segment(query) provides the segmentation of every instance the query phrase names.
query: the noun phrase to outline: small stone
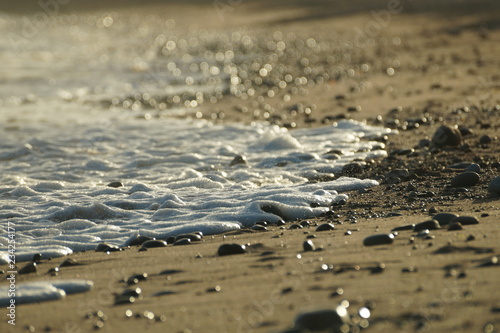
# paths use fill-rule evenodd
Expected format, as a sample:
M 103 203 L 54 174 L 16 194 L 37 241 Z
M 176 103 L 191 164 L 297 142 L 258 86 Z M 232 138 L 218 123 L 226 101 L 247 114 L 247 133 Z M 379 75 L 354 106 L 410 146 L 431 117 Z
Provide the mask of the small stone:
M 434 220 L 430 220 L 428 221 L 422 222 L 415 225 L 413 230 L 416 232 L 418 232 L 426 229 L 431 230 L 436 230 L 441 228 L 441 227 L 438 221 Z
M 124 281 L 127 285 L 131 285 L 136 284 L 147 279 L 148 278 L 148 274 L 146 273 L 142 273 L 140 274 L 135 274 L 125 279 Z
M 219 247 L 218 251 L 218 255 L 221 256 L 231 255 L 242 254 L 246 253 L 246 249 L 244 245 L 236 244 L 224 244 Z
M 390 234 L 376 234 L 378 235 L 373 235 L 369 236 L 364 239 L 363 244 L 366 246 L 372 246 L 377 245 L 392 244 L 394 239 L 394 235 Z
M 121 249 L 117 246 L 106 243 L 100 243 L 96 246 L 95 251 L 98 252 L 114 252 L 121 251 Z
M 151 240 L 155 240 L 155 238 L 150 237 L 142 235 L 138 235 L 134 238 L 129 240 L 127 244 L 127 245 L 132 246 L 136 246 L 141 245 L 145 242 Z
M 413 232 L 415 225 L 416 224 L 408 224 L 410 225 L 405 225 L 393 228 L 391 231 L 397 232 L 398 231 L 405 231 L 412 230 Z
M 191 244 L 191 239 L 189 238 L 182 238 L 178 240 L 173 243 L 173 246 L 178 246 L 187 245 Z
M 310 240 L 306 240 L 308 241 L 304 241 L 303 246 L 304 251 L 315 251 L 315 247 L 314 243 Z
M 125 186 L 123 185 L 124 184 L 118 181 L 113 181 L 115 182 L 111 182 L 107 184 L 108 187 L 117 188 Z
M 233 160 L 230 162 L 230 166 L 238 165 L 247 164 L 247 160 L 245 156 L 240 155 L 236 155 Z
M 182 239 L 189 239 L 191 242 L 200 241 L 202 240 L 202 236 L 198 234 L 194 233 L 189 233 L 187 234 L 181 234 L 176 236 L 174 242 L 174 243 Z
M 32 263 L 29 263 L 19 270 L 18 269 L 18 274 L 25 274 L 36 273 L 37 271 L 37 264 L 34 262 L 30 262 Z
M 449 224 L 454 218 L 458 217 L 458 215 L 450 213 L 439 213 L 435 215 L 431 218 L 439 222 L 441 226 L 443 226 Z
M 484 135 L 480 137 L 479 142 L 479 143 L 483 145 L 487 145 L 493 142 L 492 138 L 488 135 Z
M 474 172 L 468 171 L 463 173 L 459 174 L 452 179 L 451 184 L 452 187 L 471 187 L 479 183 L 480 178 L 479 174 L 478 174 Z
M 316 228 L 316 232 L 325 231 L 335 230 L 335 228 L 334 224 L 330 223 L 325 223 L 320 225 Z
M 221 291 L 221 287 L 220 285 L 216 285 L 215 287 L 207 289 L 207 292 L 219 292 Z
M 306 220 L 307 221 L 300 221 L 302 222 L 298 223 L 304 227 L 308 227 L 311 226 L 311 222 Z
M 302 229 L 303 227 L 302 225 L 298 224 L 293 224 L 292 225 L 291 224 L 289 228 L 290 230 L 297 229 Z
M 165 247 L 167 246 L 167 242 L 163 240 L 149 240 L 145 242 L 144 242 L 141 247 L 140 249 L 145 249 L 154 248 Z
M 467 242 L 472 241 L 474 241 L 476 239 L 474 235 L 470 234 L 472 235 L 469 235 L 466 239 Z
M 461 223 L 459 222 L 451 222 L 448 226 L 448 231 L 454 231 L 463 230 L 463 227 Z
M 465 170 L 469 172 L 481 173 L 479 172 L 481 172 L 481 168 L 478 164 L 474 163 L 472 164 L 470 164 Z
M 65 260 L 58 266 L 61 267 L 66 267 L 82 265 L 77 261 L 75 259 L 69 258 Z
M 500 176 L 496 177 L 490 182 L 490 183 L 488 187 L 488 191 L 495 194 L 500 195 Z
M 35 253 L 32 259 L 32 262 L 38 263 L 40 262 L 42 258 L 42 254 L 41 253 L 37 253 L 36 255 Z
M 267 227 L 259 224 L 255 224 L 249 229 L 256 231 L 266 231 L 268 230 Z
M 350 321 L 349 315 L 346 308 L 342 305 L 339 305 L 335 310 L 327 309 L 304 313 L 301 314 L 296 317 L 294 323 L 295 329 L 315 332 L 319 331 L 338 332 L 346 331 L 344 328 L 349 325 Z
M 479 220 L 476 218 L 472 216 L 458 216 L 450 221 L 450 223 L 455 222 L 457 222 L 461 224 L 462 225 L 470 225 L 479 224 Z
M 50 274 L 52 276 L 57 276 L 60 271 L 60 268 L 58 267 L 53 267 L 55 268 L 50 268 L 47 272 L 47 274 Z
M 459 146 L 462 142 L 462 136 L 457 126 L 442 125 L 437 129 L 432 138 L 432 141 L 436 147 L 455 146 Z

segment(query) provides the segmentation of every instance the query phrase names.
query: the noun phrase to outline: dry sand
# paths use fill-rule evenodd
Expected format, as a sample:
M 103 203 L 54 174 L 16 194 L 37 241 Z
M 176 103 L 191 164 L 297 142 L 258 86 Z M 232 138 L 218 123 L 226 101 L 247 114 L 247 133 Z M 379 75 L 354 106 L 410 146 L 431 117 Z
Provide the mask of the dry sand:
M 336 231 L 316 232 L 314 227 L 289 231 L 289 225 L 269 228 L 268 232 L 245 232 L 208 237 L 196 244 L 139 251 L 135 248 L 109 254 L 90 252 L 69 256 L 84 265 L 63 268 L 56 278 L 45 273 L 68 258 L 44 260 L 37 273 L 18 276 L 17 283 L 48 279 L 84 278 L 94 281 L 94 289 L 84 294 L 71 295 L 60 301 L 18 306 L 16 327 L 7 324 L 5 315 L 0 322 L 0 332 L 90 332 L 102 321 L 105 325 L 97 331 L 111 332 L 278 332 L 292 327 L 295 316 L 302 311 L 334 307 L 347 299 L 351 315 L 364 305 L 372 309 L 367 332 L 496 332 L 500 326 L 499 265 L 477 267 L 485 260 L 500 253 L 498 220 L 500 207 L 498 197 L 487 193 L 488 182 L 499 174 L 499 103 L 499 7 L 492 2 L 454 1 L 426 1 L 425 5 L 403 2 L 407 9 L 391 18 L 375 37 L 375 45 L 361 49 L 365 56 L 395 71 L 393 76 L 378 70 L 359 76 L 318 84 L 284 102 L 282 96 L 265 99 L 280 118 L 282 126 L 322 126 L 329 119 L 348 117 L 373 123 L 379 114 L 385 122 L 392 118 L 405 119 L 428 114 L 429 124 L 390 138 L 387 144 L 390 152 L 415 146 L 420 140 L 430 136 L 442 122 L 470 127 L 473 133 L 465 139 L 466 146 L 430 152 L 419 148 L 414 156 L 395 155 L 365 167 L 362 176 L 382 180 L 390 169 L 406 168 L 418 176 L 392 184 L 383 184 L 365 193 L 351 193 L 348 204 L 334 209 L 339 217 L 322 218 L 311 222 L 317 224 L 336 220 Z M 316 36 L 334 31 L 356 38 L 355 26 L 363 29 L 376 20 L 370 10 L 380 11 L 387 7 L 387 2 L 337 1 L 337 7 L 316 1 L 308 5 L 278 1 L 265 5 L 256 1 L 244 1 L 230 9 L 224 20 L 218 19 L 212 3 L 191 5 L 174 4 L 161 8 L 167 13 L 175 7 L 177 21 L 186 26 L 203 21 L 210 27 L 229 30 L 242 24 L 263 31 L 295 31 Z M 363 247 L 363 238 L 376 233 L 387 233 L 394 227 L 428 220 L 430 208 L 443 212 L 477 216 L 480 224 L 464 226 L 461 231 L 435 230 L 433 239 L 411 239 L 412 231 L 401 231 L 392 245 Z M 256 103 L 227 97 L 215 105 L 202 107 L 205 118 L 224 112 L 223 122 L 264 120 L 260 113 L 241 112 L 242 106 L 252 111 Z M 448 185 L 455 172 L 445 167 L 459 161 L 476 161 L 484 167 L 480 183 L 465 192 L 451 190 Z M 142 289 L 144 297 L 133 304 L 114 306 L 114 295 L 127 288 L 121 280 L 133 274 L 147 272 L 150 277 L 136 286 Z M 222 243 L 251 244 L 249 253 L 224 257 L 215 254 Z M 302 244 L 310 235 L 317 235 L 311 240 L 323 251 L 303 252 Z M 298 103 L 314 108 L 312 116 L 288 111 Z M 479 138 L 486 134 L 494 140 L 488 145 L 479 145 Z M 410 197 L 411 190 L 419 193 L 434 192 L 430 197 Z M 145 14 L 159 11 L 153 0 L 151 9 L 141 9 Z M 156 297 L 150 296 L 160 290 L 174 293 Z M 182 271 L 168 275 L 157 275 L 167 269 Z M 347 112 L 347 107 L 361 106 L 360 112 Z M 439 254 L 435 251 L 447 247 L 455 252 Z M 145 311 L 152 311 L 157 319 L 144 318 Z M 384 217 L 391 211 L 401 212 L 402 216 Z M 381 273 L 372 273 L 381 263 L 385 268 Z M 125 316 L 128 309 L 132 311 L 132 319 Z M 129 6 L 122 10 L 139 11 Z M 401 111 L 389 112 L 400 105 Z M 343 295 L 334 294 L 341 287 Z

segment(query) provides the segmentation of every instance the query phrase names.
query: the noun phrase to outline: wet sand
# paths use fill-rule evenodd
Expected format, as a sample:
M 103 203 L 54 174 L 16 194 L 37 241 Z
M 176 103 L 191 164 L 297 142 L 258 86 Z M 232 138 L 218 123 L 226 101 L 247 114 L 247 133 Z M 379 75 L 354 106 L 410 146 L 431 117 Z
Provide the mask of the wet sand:
M 18 276 L 17 283 L 50 279 L 82 278 L 95 281 L 91 292 L 67 296 L 64 300 L 18 306 L 16 327 L 7 324 L 5 317 L 0 322 L 0 332 L 44 331 L 49 332 L 127 331 L 176 332 L 279 332 L 292 327 L 295 316 L 304 311 L 334 307 L 345 299 L 353 316 L 362 305 L 372 309 L 367 332 L 493 332 L 500 327 L 498 279 L 500 265 L 478 266 L 499 253 L 499 196 L 487 192 L 489 181 L 500 174 L 498 137 L 500 122 L 498 60 L 500 35 L 497 7 L 471 5 L 472 1 L 462 1 L 444 14 L 441 2 L 391 15 L 388 25 L 382 25 L 370 11 L 388 9 L 385 1 L 372 8 L 356 7 L 357 2 L 341 2 L 337 8 L 291 5 L 282 8 L 278 1 L 274 11 L 260 11 L 257 3 L 250 0 L 232 8 L 221 21 L 211 3 L 207 6 L 174 4 L 179 28 L 201 22 L 208 14 L 207 26 L 227 30 L 242 24 L 261 31 L 294 31 L 317 37 L 335 31 L 352 40 L 378 22 L 380 28 L 373 37 L 374 45 L 358 44 L 360 55 L 376 65 L 375 69 L 308 87 L 284 101 L 283 96 L 266 97 L 265 102 L 228 97 L 213 105 L 202 105 L 202 117 L 219 122 L 248 122 L 267 119 L 261 109 L 268 104 L 277 124 L 290 127 L 322 126 L 342 118 L 365 120 L 369 123 L 399 127 L 400 135 L 388 138 L 389 159 L 367 163 L 360 176 L 380 180 L 381 185 L 364 193 L 349 193 L 350 199 L 346 205 L 333 208 L 337 216 L 320 218 L 304 229 L 289 230 L 291 223 L 262 232 L 245 232 L 204 238 L 202 242 L 139 252 L 137 247 L 107 254 L 94 252 L 80 253 L 69 256 L 85 265 L 63 268 L 56 278 L 45 273 L 68 258 L 43 260 L 36 273 Z M 463 226 L 463 230 L 449 231 L 445 228 L 430 232 L 436 238 L 420 239 L 411 231 L 400 231 L 393 244 L 365 247 L 362 240 L 369 235 L 390 232 L 394 227 L 427 221 L 434 211 L 476 216 L 480 224 Z M 431 151 L 420 146 L 408 156 L 397 152 L 414 147 L 423 139 L 429 138 L 442 123 L 467 127 L 473 132 L 464 138 L 464 145 Z M 477 162 L 482 168 L 480 183 L 463 192 L 448 187 L 456 173 L 447 166 L 460 161 Z M 114 306 L 115 295 L 127 288 L 122 279 L 146 271 L 148 279 L 137 284 L 145 297 L 132 304 Z M 224 257 L 216 256 L 218 247 L 225 243 L 250 244 L 249 253 Z M 418 176 L 386 183 L 389 170 L 405 168 Z M 310 235 L 317 235 L 312 240 L 321 251 L 303 252 L 302 244 Z M 316 233 L 314 225 L 334 221 L 336 230 Z M 406 130 L 404 122 L 419 117 L 427 120 L 416 129 Z M 145 16 L 156 10 L 154 1 L 150 9 L 142 8 Z M 484 134 L 493 140 L 487 144 L 479 142 Z M 182 272 L 157 275 L 167 269 Z M 173 292 L 162 296 L 151 296 L 160 291 Z M 386 217 L 389 212 L 397 212 L 402 216 Z M 132 318 L 126 317 L 127 310 L 132 310 Z M 138 11 L 128 6 L 124 11 Z

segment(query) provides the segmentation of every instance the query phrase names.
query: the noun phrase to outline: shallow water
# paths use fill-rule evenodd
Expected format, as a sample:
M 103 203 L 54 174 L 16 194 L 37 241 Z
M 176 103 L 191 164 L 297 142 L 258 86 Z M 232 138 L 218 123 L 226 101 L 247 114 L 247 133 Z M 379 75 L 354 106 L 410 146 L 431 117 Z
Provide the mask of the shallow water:
M 50 20 L 40 26 L 35 35 L 19 48 L 4 39 L 0 44 L 0 61 L 5 64 L 0 82 L 0 111 L 2 115 L 0 153 L 0 252 L 0 262 L 7 262 L 8 222 L 15 227 L 17 261 L 29 260 L 34 253 L 43 253 L 45 257 L 92 249 L 101 241 L 122 246 L 136 234 L 162 238 L 190 231 L 202 231 L 206 234 L 215 234 L 250 226 L 260 220 L 273 222 L 318 216 L 328 210 L 332 203 L 348 197 L 339 192 L 378 185 L 375 181 L 342 178 L 331 181 L 315 182 L 319 179 L 330 179 L 352 160 L 386 156 L 384 144 L 369 140 L 391 131 L 345 120 L 332 126 L 313 129 L 288 130 L 265 123 L 246 125 L 214 125 L 208 121 L 166 118 L 167 114 L 192 113 L 200 103 L 223 99 L 222 91 L 238 96 L 238 89 L 250 90 L 231 78 L 248 65 L 245 59 L 260 52 L 263 58 L 254 58 L 266 62 L 266 53 L 260 48 L 250 48 L 247 53 L 227 52 L 232 37 L 240 40 L 239 46 L 250 43 L 242 32 L 239 36 L 205 32 L 204 39 L 196 40 L 158 33 L 174 23 L 151 20 L 148 24 L 118 20 L 106 28 L 106 17 L 86 16 L 68 16 Z M 23 30 L 22 20 L 8 16 L 0 16 L 0 27 L 19 33 Z M 163 111 L 162 117 L 146 120 L 141 112 L 146 100 L 151 109 Z M 246 156 L 247 164 L 230 165 L 237 155 Z M 117 188 L 105 186 L 112 181 L 121 181 L 125 186 Z M 325 154 L 337 149 L 343 154 Z

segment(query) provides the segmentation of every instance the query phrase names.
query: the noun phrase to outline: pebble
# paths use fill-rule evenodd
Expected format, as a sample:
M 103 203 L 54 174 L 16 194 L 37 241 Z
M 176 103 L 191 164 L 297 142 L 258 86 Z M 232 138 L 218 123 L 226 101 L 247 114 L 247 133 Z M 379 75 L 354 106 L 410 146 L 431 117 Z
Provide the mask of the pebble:
M 432 138 L 432 141 L 436 147 L 455 146 L 459 146 L 462 142 L 462 136 L 457 126 L 442 125 L 437 129 Z
M 57 276 L 60 271 L 60 268 L 58 267 L 53 267 L 55 268 L 50 268 L 47 272 L 47 274 L 50 274 L 52 276 Z
M 349 325 L 350 321 L 349 315 L 346 308 L 340 304 L 335 310 L 327 309 L 303 313 L 296 317 L 294 323 L 295 328 L 299 330 L 306 330 L 314 332 L 318 331 L 339 332 L 345 331 L 344 329 L 346 325 Z
M 412 230 L 413 232 L 415 225 L 416 224 L 408 224 L 410 225 L 405 225 L 393 228 L 391 231 L 405 231 Z
M 461 223 L 459 222 L 451 222 L 448 226 L 448 231 L 454 231 L 463 230 L 463 227 Z
M 479 220 L 476 218 L 472 216 L 458 216 L 450 221 L 450 223 L 455 222 L 457 222 L 461 224 L 462 225 L 470 225 L 479 224 Z
M 167 246 L 167 242 L 163 240 L 149 240 L 145 242 L 144 242 L 141 247 L 140 250 L 143 249 L 156 248 L 161 247 L 165 247 Z
M 479 173 L 481 172 L 481 168 L 478 164 L 475 163 L 471 164 L 464 170 L 472 172 Z
M 480 144 L 485 145 L 492 143 L 493 140 L 492 139 L 489 135 L 484 135 L 480 137 L 479 142 Z
M 149 237 L 142 235 L 137 235 L 136 237 L 128 241 L 127 245 L 132 246 L 136 246 L 141 245 L 145 242 L 151 240 L 155 240 L 155 238 Z
M 488 187 L 488 191 L 492 193 L 497 193 L 495 194 L 500 195 L 500 176 L 494 178 L 490 183 Z
M 189 238 L 182 238 L 178 240 L 173 243 L 173 246 L 178 246 L 187 245 L 191 244 L 191 239 Z
M 431 218 L 439 222 L 441 226 L 449 224 L 452 220 L 458 217 L 458 215 L 450 213 L 438 213 Z
M 69 258 L 65 260 L 58 266 L 61 267 L 66 267 L 82 265 L 77 261 L 71 258 Z
M 366 246 L 370 246 L 388 244 L 392 244 L 394 239 L 394 235 L 392 234 L 376 234 L 378 235 L 373 235 L 369 236 L 364 239 L 363 244 Z
M 230 166 L 245 164 L 247 164 L 247 159 L 246 157 L 241 155 L 236 155 L 233 160 L 230 162 Z
M 182 239 L 188 239 L 193 242 L 202 240 L 202 236 L 200 234 L 194 233 L 189 233 L 187 234 L 181 234 L 175 237 L 174 243 Z
M 305 242 L 304 240 L 303 247 L 304 251 L 315 251 L 316 248 L 315 247 L 314 243 L 310 240 L 306 240 Z
M 418 232 L 426 229 L 430 230 L 434 230 L 442 228 L 441 227 L 439 222 L 433 219 L 434 220 L 430 220 L 423 222 L 419 223 L 414 226 L 413 231 Z
M 266 231 L 268 230 L 267 227 L 259 224 L 254 224 L 251 228 L 251 230 L 258 231 Z
M 342 169 L 342 174 L 344 175 L 351 176 L 355 176 L 353 175 L 359 176 L 359 174 L 363 172 L 363 167 L 358 163 L 352 163 L 345 165 Z
M 18 269 L 18 274 L 25 274 L 36 273 L 37 271 L 37 264 L 34 262 L 30 262 L 32 263 L 29 263 L 19 270 Z
M 476 172 L 475 172 L 468 171 L 463 173 L 459 174 L 452 179 L 451 184 L 452 187 L 471 187 L 479 183 L 480 177 Z
M 316 229 L 317 232 L 323 231 L 327 231 L 334 230 L 335 228 L 335 226 L 331 223 L 326 223 L 319 225 Z
M 137 274 L 130 276 L 123 281 L 128 285 L 131 285 L 136 284 L 147 279 L 148 278 L 148 274 L 146 273 L 140 273 L 142 274 Z
M 42 258 L 42 254 L 40 253 L 38 253 L 34 255 L 32 259 L 32 262 L 38 263 L 40 262 Z
M 123 185 L 124 184 L 118 181 L 113 181 L 115 182 L 111 182 L 107 184 L 108 187 L 117 188 L 125 186 Z
M 246 253 L 246 249 L 244 245 L 237 244 L 233 243 L 234 244 L 222 244 L 218 249 L 218 255 L 220 256 L 233 255 L 238 254 L 242 254 Z
M 291 224 L 289 228 L 290 230 L 297 229 L 302 229 L 303 227 L 302 225 L 298 224 L 293 224 L 292 225 Z
M 106 243 L 100 243 L 96 246 L 95 251 L 98 252 L 115 252 L 120 251 L 122 250 L 118 247 L 117 246 Z

